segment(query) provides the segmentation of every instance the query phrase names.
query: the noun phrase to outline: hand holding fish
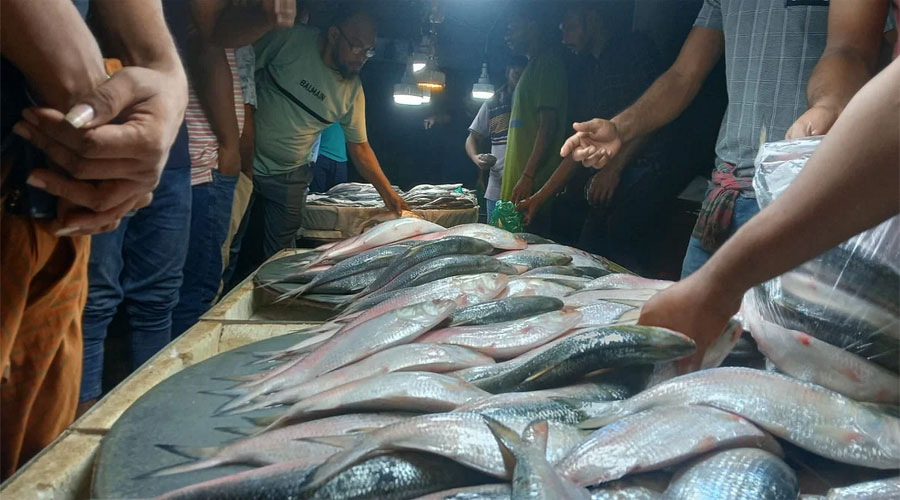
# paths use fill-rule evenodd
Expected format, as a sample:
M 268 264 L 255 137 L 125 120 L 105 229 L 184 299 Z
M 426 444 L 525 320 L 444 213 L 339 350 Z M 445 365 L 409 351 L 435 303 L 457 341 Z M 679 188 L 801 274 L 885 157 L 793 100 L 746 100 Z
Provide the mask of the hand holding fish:
M 740 309 L 742 293 L 732 293 L 715 285 L 715 281 L 706 278 L 707 273 L 702 269 L 692 275 L 653 296 L 643 307 L 638 321 L 639 325 L 664 327 L 685 334 L 696 342 L 696 352 L 691 356 L 679 361 L 679 371 L 682 373 L 698 369 L 706 350 L 723 332 L 732 316 Z
M 618 154 L 622 147 L 622 140 L 621 135 L 615 123 L 611 121 L 596 118 L 591 121 L 573 124 L 573 129 L 577 132 L 565 142 L 561 150 L 561 156 L 565 157 L 571 154 L 575 160 L 581 162 L 585 167 L 602 168 L 613 158 Z

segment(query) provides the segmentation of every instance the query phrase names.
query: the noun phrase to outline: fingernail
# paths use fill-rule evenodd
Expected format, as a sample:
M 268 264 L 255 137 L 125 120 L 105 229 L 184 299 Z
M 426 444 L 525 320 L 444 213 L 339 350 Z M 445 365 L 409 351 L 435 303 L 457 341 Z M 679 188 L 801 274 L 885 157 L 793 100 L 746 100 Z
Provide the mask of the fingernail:
M 72 234 L 80 230 L 82 228 L 75 226 L 72 226 L 58 230 L 55 234 L 56 236 L 61 237 L 67 236 Z
M 71 124 L 75 128 L 80 128 L 90 122 L 94 117 L 94 110 L 90 105 L 84 104 L 79 104 L 72 107 L 65 117 L 65 120 Z
M 32 136 L 29 129 L 23 124 L 21 122 L 14 124 L 13 131 L 14 133 L 27 140 L 31 140 Z
M 36 125 L 38 122 L 37 116 L 32 109 L 25 108 L 22 113 L 23 118 L 28 122 Z
M 47 187 L 45 182 L 38 178 L 33 175 L 31 175 L 26 179 L 26 183 L 29 185 L 39 189 L 44 189 Z

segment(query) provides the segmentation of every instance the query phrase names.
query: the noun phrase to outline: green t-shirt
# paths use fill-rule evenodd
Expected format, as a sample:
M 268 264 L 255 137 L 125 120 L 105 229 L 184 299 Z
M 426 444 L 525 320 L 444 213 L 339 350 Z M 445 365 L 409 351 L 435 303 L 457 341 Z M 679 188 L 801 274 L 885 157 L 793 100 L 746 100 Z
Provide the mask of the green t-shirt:
M 540 111 L 544 109 L 556 109 L 557 127 L 544 160 L 536 169 L 533 184 L 535 191 L 547 181 L 561 161 L 558 152 L 566 138 L 568 128 L 566 111 L 568 99 L 567 84 L 567 76 L 563 60 L 554 50 L 549 50 L 531 58 L 522 75 L 515 90 L 509 124 L 508 139 L 500 196 L 502 200 L 509 201 L 516 183 L 520 178 L 533 149 L 540 123 Z
M 343 79 L 339 72 L 328 67 L 323 62 L 318 48 L 319 30 L 301 25 L 293 28 L 271 32 L 254 45 L 256 56 L 257 106 L 255 113 L 255 138 L 254 171 L 261 175 L 283 174 L 312 161 L 312 148 L 322 130 L 335 122 L 340 123 L 348 142 L 359 143 L 367 142 L 365 115 L 365 98 L 359 78 Z

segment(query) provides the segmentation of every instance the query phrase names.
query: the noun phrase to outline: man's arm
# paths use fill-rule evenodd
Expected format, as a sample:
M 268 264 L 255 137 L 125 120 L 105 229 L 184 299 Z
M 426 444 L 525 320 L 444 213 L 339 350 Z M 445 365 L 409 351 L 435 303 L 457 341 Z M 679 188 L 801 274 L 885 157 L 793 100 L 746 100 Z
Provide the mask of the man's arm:
M 843 109 L 853 96 L 877 71 L 879 55 L 883 37 L 883 30 L 889 9 L 887 1 L 869 0 L 861 7 L 859 0 L 833 0 L 829 6 L 827 45 L 822 56 L 811 74 L 807 88 L 807 97 L 809 108 L 789 129 L 786 136 L 789 139 L 827 133 Z
M 514 187 L 511 202 L 516 203 L 526 199 L 533 194 L 533 179 L 538 167 L 550 152 L 550 145 L 556 132 L 557 126 L 557 115 L 558 111 L 554 109 L 546 108 L 540 110 L 540 117 L 539 128 L 534 142 L 532 151 L 527 161 L 521 177 Z
M 785 272 L 865 230 L 898 213 L 900 202 L 900 171 L 898 167 L 900 126 L 897 118 L 900 114 L 900 60 L 895 60 L 852 99 L 798 176 L 781 196 L 744 226 L 718 250 L 702 268 L 681 282 L 660 293 L 644 306 L 639 323 L 668 327 L 692 336 L 698 344 L 698 353 L 690 360 L 697 366 L 705 349 L 721 332 L 729 318 L 739 309 L 743 293 L 750 288 Z
M 486 141 L 484 137 L 471 129 L 465 143 L 465 149 L 468 156 L 471 160 L 479 169 L 483 170 L 491 167 L 492 165 L 482 159 L 481 154 L 489 152 L 484 146 Z
M 212 41 L 212 34 L 218 17 L 227 3 L 223 0 L 192 0 L 191 5 L 191 14 L 197 29 L 191 33 L 188 52 L 189 64 L 187 65 L 195 91 L 219 144 L 219 171 L 225 175 L 238 175 L 241 166 L 239 146 L 240 136 L 235 107 L 233 77 L 224 49 Z
M 32 0 L 11 0 L 3 3 L 3 14 L 0 18 L 0 53 L 25 75 L 32 94 L 41 104 L 64 112 L 75 104 L 78 97 L 87 93 L 106 79 L 101 53 L 95 39 L 70 0 L 57 0 L 37 3 Z
M 399 213 L 403 210 L 409 209 L 406 204 L 396 191 L 391 187 L 390 183 L 382 170 L 375 154 L 368 142 L 359 143 L 347 142 L 347 146 L 348 154 L 360 175 L 374 186 L 381 196 L 389 210 Z
M 689 34 L 674 64 L 654 82 L 648 90 L 631 106 L 611 120 L 595 119 L 589 122 L 573 124 L 576 134 L 569 138 L 562 148 L 561 156 L 573 155 L 575 160 L 583 162 L 585 166 L 600 168 L 606 165 L 610 159 L 618 154 L 623 144 L 643 138 L 675 119 L 683 112 L 695 97 L 707 77 L 723 53 L 724 47 L 724 37 L 722 31 L 703 27 L 694 27 Z
M 564 188 L 566 184 L 579 166 L 570 155 L 564 158 L 551 176 L 539 190 L 529 197 L 516 203 L 516 210 L 522 212 L 525 223 L 529 223 L 535 212 L 541 208 L 547 201 Z

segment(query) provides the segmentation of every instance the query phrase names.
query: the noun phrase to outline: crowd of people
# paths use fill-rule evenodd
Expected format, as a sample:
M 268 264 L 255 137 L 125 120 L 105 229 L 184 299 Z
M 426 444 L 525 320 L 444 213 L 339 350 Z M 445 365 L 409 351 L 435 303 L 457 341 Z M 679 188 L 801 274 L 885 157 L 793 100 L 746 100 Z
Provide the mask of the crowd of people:
M 102 394 L 103 343 L 114 315 L 123 307 L 130 323 L 132 367 L 136 368 L 198 320 L 228 285 L 283 248 L 294 246 L 308 190 L 319 191 L 346 179 L 348 162 L 377 189 L 388 209 L 399 213 L 406 205 L 390 185 L 366 136 L 365 96 L 358 74 L 374 53 L 377 26 L 365 11 L 341 9 L 324 30 L 306 26 L 308 16 L 295 0 L 7 0 L 2 7 L 2 173 L 0 309 L 0 444 L 4 479 L 44 447 Z M 724 57 L 729 101 L 716 145 L 712 179 L 683 262 L 683 280 L 646 304 L 640 322 L 682 330 L 698 342 L 698 357 L 737 309 L 744 290 L 899 212 L 900 62 L 887 63 L 881 53 L 894 29 L 889 0 L 871 0 L 865 9 L 854 0 L 705 0 L 674 64 L 664 71 L 650 38 L 610 20 L 594 2 L 570 6 L 559 22 L 541 10 L 516 9 L 508 24 L 507 44 L 518 57 L 507 67 L 505 85 L 477 112 L 464 148 L 474 164 L 489 173 L 486 195 L 489 212 L 498 200 L 514 202 L 533 232 L 551 237 L 564 223 L 578 226 L 579 246 L 639 270 L 652 227 L 673 191 L 663 129 L 687 108 L 718 61 Z M 762 129 L 769 140 L 827 134 L 801 176 L 774 204 L 759 214 L 750 180 Z

